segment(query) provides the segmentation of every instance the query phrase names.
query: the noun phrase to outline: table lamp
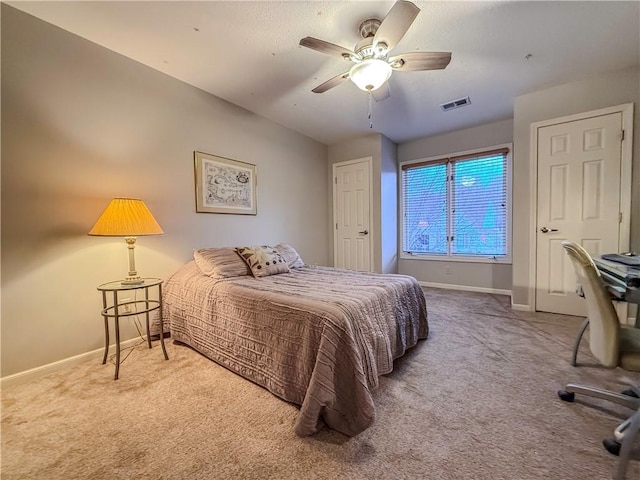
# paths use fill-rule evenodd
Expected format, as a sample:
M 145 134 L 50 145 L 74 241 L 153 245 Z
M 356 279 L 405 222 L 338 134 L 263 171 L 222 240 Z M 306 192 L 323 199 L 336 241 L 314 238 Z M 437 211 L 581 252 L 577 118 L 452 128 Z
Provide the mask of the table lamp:
M 114 198 L 104 211 L 90 231 L 88 235 L 101 236 L 124 236 L 129 250 L 129 269 L 128 276 L 122 281 L 122 285 L 138 285 L 145 282 L 138 276 L 135 266 L 134 250 L 137 236 L 163 234 L 164 232 L 142 200 L 129 198 Z

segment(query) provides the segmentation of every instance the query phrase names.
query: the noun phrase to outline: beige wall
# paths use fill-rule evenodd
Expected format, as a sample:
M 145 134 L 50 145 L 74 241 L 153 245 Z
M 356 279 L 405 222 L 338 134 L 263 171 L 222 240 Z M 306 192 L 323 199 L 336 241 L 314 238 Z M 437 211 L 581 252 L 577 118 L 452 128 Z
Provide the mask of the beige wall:
M 532 123 L 632 102 L 635 103 L 632 194 L 631 246 L 634 251 L 640 250 L 640 159 L 638 153 L 640 146 L 640 77 L 637 69 L 629 69 L 609 73 L 579 81 L 519 96 L 514 99 L 514 191 L 518 192 L 513 201 L 514 215 L 513 230 L 514 234 L 513 289 L 512 301 L 514 305 L 533 308 L 533 285 L 529 285 L 529 262 L 531 250 L 530 239 L 530 165 L 532 160 L 530 156 L 530 127 Z
M 511 290 L 511 265 L 505 264 L 461 262 L 442 260 L 425 260 L 399 259 L 398 273 L 411 275 L 420 281 L 425 282 L 493 290 Z M 398 162 L 414 160 L 497 145 L 512 142 L 513 136 L 513 123 L 512 119 L 508 119 L 475 127 L 436 136 L 428 137 L 401 144 L 398 148 Z
M 372 169 L 373 201 L 372 210 L 373 224 L 370 228 L 373 239 L 372 268 L 374 272 L 389 273 L 396 273 L 397 263 L 397 215 L 397 186 L 397 175 L 396 144 L 384 136 L 376 133 L 352 139 L 329 146 L 328 151 L 328 186 L 329 232 L 330 256 L 333 260 L 333 200 L 332 196 L 333 188 L 333 164 L 357 159 L 371 157 L 373 165 Z
M 382 229 L 381 230 L 381 273 L 397 273 L 398 265 L 398 195 L 399 191 L 397 153 L 397 145 L 382 134 L 381 136 L 381 170 L 380 185 L 381 197 L 380 212 Z
M 326 146 L 158 72 L 2 4 L 2 296 L 1 325 L 2 377 L 103 347 L 103 328 L 97 284 L 124 277 L 127 269 L 127 253 L 123 239 L 86 236 L 90 228 L 113 196 L 142 197 L 165 231 L 165 236 L 139 238 L 135 254 L 139 273 L 165 278 L 190 258 L 195 247 L 284 242 L 294 244 L 308 263 L 329 264 L 327 184 L 319 178 L 326 178 Z M 195 214 L 193 158 L 194 149 L 256 164 L 258 173 L 258 216 Z M 124 338 L 134 337 L 134 329 L 126 324 Z

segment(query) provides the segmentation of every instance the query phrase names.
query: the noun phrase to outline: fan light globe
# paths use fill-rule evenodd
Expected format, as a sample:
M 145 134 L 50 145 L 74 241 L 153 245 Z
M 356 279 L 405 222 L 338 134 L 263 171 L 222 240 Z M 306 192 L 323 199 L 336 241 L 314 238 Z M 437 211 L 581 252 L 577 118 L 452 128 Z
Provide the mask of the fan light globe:
M 373 91 L 381 87 L 389 78 L 392 72 L 391 66 L 385 61 L 378 59 L 368 59 L 354 65 L 349 72 L 349 77 L 361 90 L 368 91 Z

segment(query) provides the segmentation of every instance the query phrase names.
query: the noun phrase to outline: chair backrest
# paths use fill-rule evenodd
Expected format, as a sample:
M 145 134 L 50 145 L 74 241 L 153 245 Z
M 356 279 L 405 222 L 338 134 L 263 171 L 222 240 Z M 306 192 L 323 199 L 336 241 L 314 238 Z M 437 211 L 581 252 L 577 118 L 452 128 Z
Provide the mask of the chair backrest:
M 612 303 L 611 298 L 591 257 L 583 247 L 573 242 L 563 241 L 562 245 L 572 261 L 578 282 L 581 286 L 587 306 L 587 315 L 589 319 L 590 336 L 589 340 L 591 352 L 604 367 L 616 367 L 619 362 L 619 344 L 620 326 L 617 315 Z

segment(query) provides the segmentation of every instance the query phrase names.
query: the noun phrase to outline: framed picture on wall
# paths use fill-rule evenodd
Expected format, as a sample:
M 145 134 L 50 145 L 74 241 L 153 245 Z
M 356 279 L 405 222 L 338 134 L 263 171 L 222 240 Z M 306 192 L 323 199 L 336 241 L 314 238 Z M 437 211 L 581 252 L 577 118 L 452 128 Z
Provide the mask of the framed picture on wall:
M 195 173 L 196 213 L 219 213 L 257 215 L 256 192 L 257 181 L 255 165 L 195 151 L 194 153 Z

